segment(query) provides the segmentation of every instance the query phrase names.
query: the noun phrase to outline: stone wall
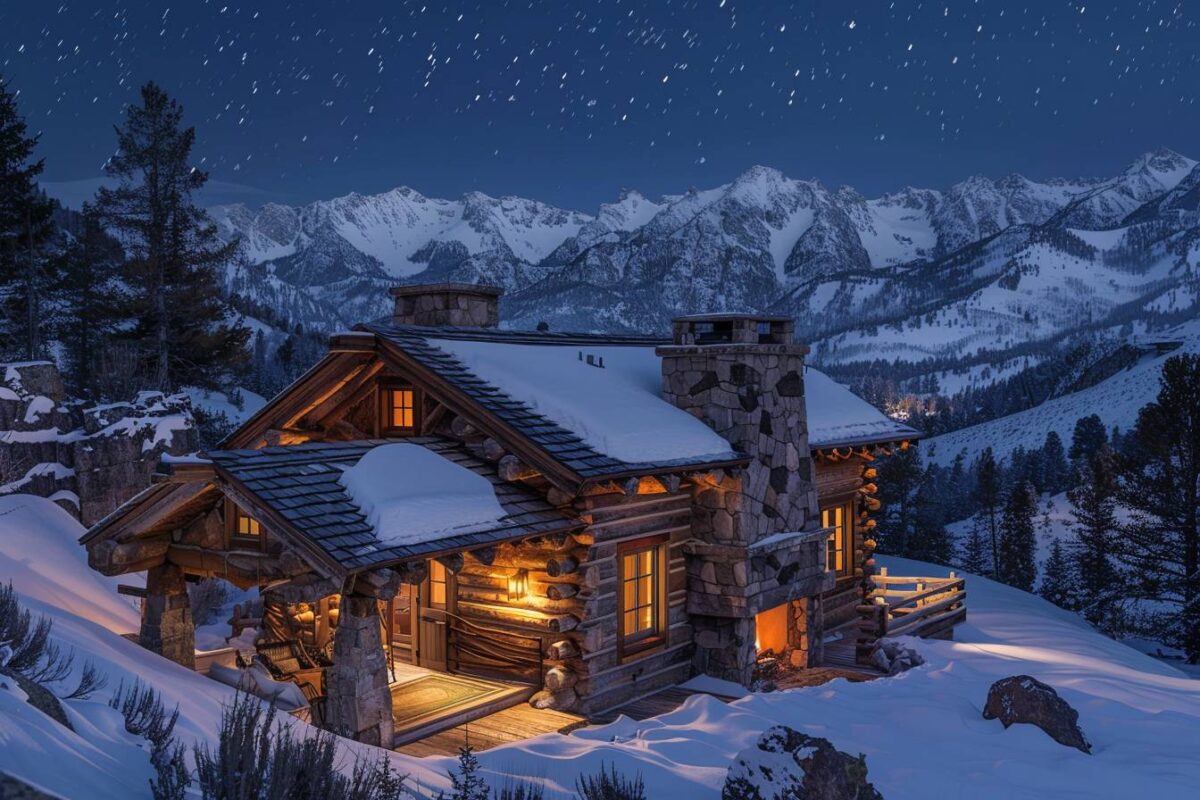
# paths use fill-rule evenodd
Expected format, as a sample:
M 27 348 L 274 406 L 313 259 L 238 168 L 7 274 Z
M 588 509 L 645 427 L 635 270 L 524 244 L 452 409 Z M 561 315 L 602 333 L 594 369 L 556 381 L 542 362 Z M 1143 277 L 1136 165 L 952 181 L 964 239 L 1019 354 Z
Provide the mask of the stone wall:
M 57 367 L 47 361 L 0 365 L 0 494 L 27 493 L 50 498 L 90 526 L 148 485 L 161 455 L 190 453 L 199 448 L 189 401 L 185 394 L 171 395 L 145 391 L 129 402 L 90 405 L 67 398 Z
M 662 361 L 664 398 L 705 422 L 740 452 L 752 457 L 747 467 L 696 481 L 693 500 L 692 542 L 688 544 L 688 609 L 696 630 L 696 666 L 711 675 L 748 684 L 752 678 L 755 656 L 754 615 L 763 610 L 832 589 L 833 576 L 824 571 L 824 531 L 820 529 L 812 461 L 809 454 L 803 372 L 806 348 L 792 343 L 790 321 L 733 316 L 713 317 L 677 319 L 674 328 L 676 345 L 657 348 Z

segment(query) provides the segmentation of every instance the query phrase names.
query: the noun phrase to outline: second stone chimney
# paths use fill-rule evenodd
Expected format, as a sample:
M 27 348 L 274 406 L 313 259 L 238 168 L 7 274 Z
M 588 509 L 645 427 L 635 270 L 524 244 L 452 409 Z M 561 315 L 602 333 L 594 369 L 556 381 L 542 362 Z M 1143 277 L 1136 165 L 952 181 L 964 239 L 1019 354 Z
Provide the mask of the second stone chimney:
M 439 283 L 401 286 L 390 289 L 389 294 L 395 299 L 394 322 L 399 325 L 474 327 L 479 328 L 496 328 L 499 322 L 498 299 L 504 291 L 498 287 L 461 283 Z

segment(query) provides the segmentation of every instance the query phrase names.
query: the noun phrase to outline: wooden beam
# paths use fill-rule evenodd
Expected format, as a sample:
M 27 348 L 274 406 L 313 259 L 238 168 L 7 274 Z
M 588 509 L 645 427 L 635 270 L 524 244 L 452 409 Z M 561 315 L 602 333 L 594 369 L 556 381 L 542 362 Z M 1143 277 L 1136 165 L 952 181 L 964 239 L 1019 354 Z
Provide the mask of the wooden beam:
M 382 363 L 374 360 L 347 378 L 335 392 L 320 403 L 305 412 L 298 421 L 299 427 L 307 429 L 316 427 L 327 428 L 345 416 L 366 395 L 374 391 L 377 377 L 382 370 Z

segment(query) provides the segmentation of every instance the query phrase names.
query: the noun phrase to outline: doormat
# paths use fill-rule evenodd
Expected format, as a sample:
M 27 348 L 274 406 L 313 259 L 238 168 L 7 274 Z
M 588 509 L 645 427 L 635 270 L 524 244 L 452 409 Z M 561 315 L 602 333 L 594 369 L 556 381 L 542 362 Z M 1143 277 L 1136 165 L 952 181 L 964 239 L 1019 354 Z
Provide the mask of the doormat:
M 453 675 L 437 673 L 423 676 L 391 687 L 394 721 L 397 730 L 467 709 L 474 705 L 509 694 L 513 687 Z

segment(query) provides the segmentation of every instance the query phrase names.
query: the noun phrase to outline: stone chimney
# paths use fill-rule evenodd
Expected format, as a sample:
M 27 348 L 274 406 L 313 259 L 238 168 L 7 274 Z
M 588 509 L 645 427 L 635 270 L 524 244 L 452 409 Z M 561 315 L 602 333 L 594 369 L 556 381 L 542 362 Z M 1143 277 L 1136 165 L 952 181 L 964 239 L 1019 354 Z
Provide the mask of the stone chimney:
M 809 639 L 820 636 L 819 593 L 833 587 L 833 576 L 824 570 L 825 531 L 820 529 L 814 473 L 808 443 L 803 360 L 809 348 L 794 342 L 794 323 L 790 318 L 747 314 L 707 314 L 673 320 L 673 344 L 656 349 L 662 359 L 663 397 L 706 423 L 751 461 L 745 468 L 698 481 L 693 496 L 693 540 L 688 546 L 688 609 L 696 629 L 697 667 L 708 674 L 749 685 L 758 653 L 755 617 L 766 611 L 800 621 L 789 634 L 789 643 L 809 653 L 815 648 Z
M 388 293 L 395 299 L 394 322 L 400 325 L 446 326 L 489 328 L 498 327 L 498 299 L 504 291 L 497 287 L 460 283 L 439 283 L 393 287 Z

